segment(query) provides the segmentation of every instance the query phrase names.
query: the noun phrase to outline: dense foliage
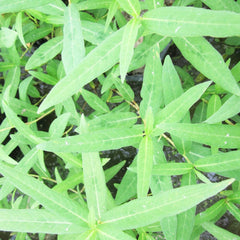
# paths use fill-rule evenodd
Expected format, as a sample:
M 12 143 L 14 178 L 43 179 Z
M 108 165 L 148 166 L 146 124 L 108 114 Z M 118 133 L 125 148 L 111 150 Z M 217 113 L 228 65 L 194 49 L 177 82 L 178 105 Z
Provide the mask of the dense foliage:
M 240 127 L 240 103 L 240 59 L 235 57 L 234 62 L 230 57 L 240 47 L 240 0 L 177 0 L 173 1 L 153 0 L 140 1 L 136 0 L 72 0 L 66 5 L 60 0 L 0 0 L 0 74 L 1 79 L 0 172 L 0 231 L 16 234 L 16 239 L 30 239 L 29 233 L 39 233 L 39 239 L 44 239 L 46 234 L 56 234 L 58 240 L 71 239 L 75 240 L 90 239 L 110 240 L 155 239 L 156 233 L 168 240 L 196 240 L 206 230 L 218 239 L 240 239 L 238 235 L 215 225 L 227 210 L 240 222 Z M 139 152 L 116 187 L 116 197 L 106 185 L 125 164 L 125 158 L 110 168 L 103 167 L 109 159 L 101 157 L 102 152 L 129 146 L 135 147 Z M 144 66 L 140 104 L 135 99 L 135 93 L 126 80 L 127 75 Z M 175 46 L 186 60 L 182 67 L 176 67 L 168 54 L 162 62 L 159 54 L 170 46 Z M 182 156 L 182 161 L 166 160 L 163 149 L 169 147 Z M 213 196 L 217 197 L 211 206 L 196 214 L 197 204 Z M 45 157 L 50 151 L 50 157 L 56 158 L 61 168 L 55 167 L 53 172 L 47 167 L 48 161 Z M 216 173 L 220 180 L 212 183 L 208 173 Z M 181 175 L 179 186 L 173 186 L 172 178 Z M 216 50 L 213 46 L 218 40 L 223 48 Z M 41 90 L 53 86 L 47 95 Z

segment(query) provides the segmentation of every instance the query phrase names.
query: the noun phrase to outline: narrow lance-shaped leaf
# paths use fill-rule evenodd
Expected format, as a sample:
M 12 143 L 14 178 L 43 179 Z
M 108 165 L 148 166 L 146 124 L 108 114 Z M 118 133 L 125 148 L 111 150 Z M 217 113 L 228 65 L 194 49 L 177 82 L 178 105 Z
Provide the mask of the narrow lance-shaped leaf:
M 31 177 L 24 174 L 19 170 L 11 168 L 0 162 L 0 171 L 4 176 L 8 178 L 8 181 L 24 193 L 30 196 L 44 206 L 48 210 L 54 214 L 60 217 L 64 216 L 64 218 L 72 223 L 78 223 L 79 229 L 84 230 L 87 226 L 87 209 L 83 208 L 77 203 L 62 195 L 50 189 L 39 181 Z
M 106 71 L 110 69 L 113 65 L 117 63 L 119 59 L 120 47 L 124 28 L 122 28 L 102 42 L 102 43 L 87 55 L 81 62 L 69 75 L 64 78 L 56 85 L 54 87 L 40 106 L 38 111 L 41 112 L 50 107 L 59 103 L 63 101 L 77 92 L 86 84 Z
M 197 101 L 206 90 L 209 86 L 211 82 L 210 83 L 209 81 L 204 83 L 196 85 L 188 90 L 179 97 L 176 99 L 170 102 L 164 109 L 160 110 L 156 117 L 156 124 L 160 123 L 169 122 L 177 122 L 181 120 L 186 114 L 191 106 Z
M 166 176 L 152 175 L 150 187 L 151 187 L 151 191 L 153 195 L 156 195 L 163 191 L 165 191 L 173 189 L 172 180 L 171 181 L 171 176 Z M 160 225 L 166 239 L 173 240 L 177 239 L 176 238 L 177 222 L 177 217 L 176 215 L 172 215 L 164 218 L 160 220 Z M 163 143 L 162 141 L 158 141 L 157 138 L 153 138 L 154 154 L 153 163 L 154 163 L 153 167 L 158 164 L 166 164 L 167 162 L 165 155 L 163 151 Z
M 164 101 L 165 106 L 169 104 L 182 95 L 183 91 L 181 81 L 175 68 L 170 57 L 166 56 L 163 67 L 162 76 L 162 85 Z M 184 154 L 190 150 L 191 148 L 191 142 L 183 140 L 182 138 L 174 137 L 173 136 L 173 141 L 179 153 Z M 190 122 L 190 115 L 189 111 L 185 112 L 186 110 L 181 109 L 182 114 L 186 115 L 182 118 L 181 122 Z M 197 91 L 192 95 L 191 100 L 190 100 L 186 103 L 184 107 L 189 107 L 191 103 L 193 104 L 192 100 L 196 102 L 197 96 L 201 97 Z M 187 96 L 186 95 L 183 101 L 186 100 Z M 181 105 L 182 102 L 178 104 Z
M 214 195 L 225 188 L 235 180 L 231 179 L 214 184 L 201 184 L 188 186 L 179 188 L 172 190 L 166 191 L 152 197 L 147 197 L 139 199 L 133 200 L 120 206 L 114 208 L 105 213 L 102 219 L 103 224 L 110 227 L 112 226 L 116 226 L 120 229 L 130 229 L 142 227 L 158 221 L 165 217 L 177 214 L 191 208 L 202 201 Z
M 105 31 L 107 30 L 113 18 L 119 7 L 119 4 L 117 0 L 113 0 L 111 4 L 108 9 L 107 19 L 106 20 L 105 27 Z
M 154 175 L 168 176 L 175 175 L 180 175 L 188 173 L 193 169 L 193 165 L 188 163 L 161 163 L 153 166 L 152 173 Z
M 115 201 L 116 204 L 119 205 L 127 201 L 131 198 L 137 195 L 137 174 L 131 171 L 132 170 L 127 170 L 127 171 L 123 177 L 119 186 L 118 187 L 116 196 Z M 130 166 L 131 167 L 133 167 L 137 166 L 137 155 L 136 158 L 135 158 Z
M 137 161 L 137 192 L 138 198 L 141 198 L 147 196 L 149 189 L 150 184 L 151 176 L 153 161 L 153 145 L 151 137 L 147 136 L 145 136 L 142 140 L 140 144 L 139 149 Z
M 178 224 L 177 229 L 177 236 L 176 240 L 191 240 L 191 235 L 193 230 L 195 218 L 196 207 L 194 207 L 190 209 L 177 215 Z M 194 172 L 192 171 L 188 174 L 182 175 L 181 186 L 186 186 L 194 184 L 196 184 L 196 176 Z
M 200 8 L 186 7 L 162 7 L 147 12 L 143 15 L 142 23 L 146 30 L 163 36 L 180 37 L 210 36 L 215 37 L 224 37 L 235 36 L 239 35 L 239 29 L 240 15 L 233 12 L 227 11 L 217 11 Z
M 27 9 L 38 7 L 52 2 L 51 0 L 38 0 L 40 1 L 24 0 L 20 1 L 18 0 L 14 0 L 10 1 L 0 0 L 0 4 L 1 8 L 0 9 L 0 13 L 5 13 L 16 12 Z
M 165 105 L 169 104 L 171 101 L 179 97 L 183 92 L 181 81 L 180 79 L 169 55 L 168 54 L 164 60 L 164 61 L 162 73 L 162 79 L 163 91 L 164 101 Z
M 133 56 L 134 50 L 134 44 L 135 44 L 139 26 L 139 20 L 137 19 L 132 19 L 126 26 L 124 32 L 122 41 L 121 45 L 120 54 L 120 73 L 122 82 L 124 82 L 131 60 Z
M 92 108 L 100 113 L 105 113 L 109 112 L 109 108 L 107 104 L 95 94 L 84 89 L 83 90 L 82 88 L 81 93 L 84 99 Z
M 234 116 L 238 114 L 240 110 L 239 111 L 240 101 L 240 96 L 235 96 L 233 95 L 212 115 L 204 122 L 211 124 L 223 121 Z
M 75 67 L 79 65 L 80 61 L 82 60 L 85 55 L 84 39 L 83 38 L 82 34 L 80 17 L 79 13 L 75 4 L 71 3 L 66 9 L 65 7 L 64 16 L 64 23 L 63 32 L 64 36 L 63 40 L 63 44 L 62 59 L 66 74 L 70 73 Z
M 1 214 L 0 223 L 0 227 L 1 231 L 22 232 L 34 233 L 38 232 L 39 233 L 60 234 L 64 234 L 79 233 L 83 231 L 77 224 L 73 224 L 62 216 L 60 217 L 55 215 L 50 212 L 45 210 L 31 209 L 0 209 L 0 216 Z
M 110 5 L 111 5 L 114 0 L 100 0 L 102 1 L 96 0 L 89 0 L 87 1 L 83 1 L 77 4 L 78 9 L 80 10 L 84 10 L 97 9 L 106 8 L 108 9 Z
M 132 240 L 136 239 L 132 237 L 128 234 L 121 231 L 117 228 L 114 228 L 110 227 L 110 228 L 106 226 L 102 226 L 100 225 L 97 229 L 99 240 Z
M 139 143 L 141 140 L 143 133 L 142 134 L 143 128 L 142 124 L 141 126 L 135 126 L 132 128 L 112 128 L 100 130 L 92 132 L 85 134 L 52 140 L 38 145 L 38 149 L 49 151 L 58 152 L 92 152 L 115 149 L 120 148 L 126 146 L 132 146 Z
M 225 125 L 221 125 L 217 124 L 218 125 L 198 124 L 176 123 L 164 123 L 157 125 L 157 129 L 162 132 L 168 132 L 176 136 L 182 137 L 184 139 L 197 142 L 204 144 L 216 146 L 220 148 L 239 148 L 240 144 L 240 126 Z
M 196 215 L 195 220 L 195 225 L 199 225 L 205 222 L 210 221 L 214 221 L 215 219 L 219 219 L 226 211 L 226 200 L 224 199 L 222 199 L 220 200 L 212 205 L 212 206 L 208 208 L 204 211 Z
M 240 238 L 239 236 L 228 231 L 215 225 L 213 222 L 205 222 L 207 223 L 203 223 L 202 226 L 206 231 L 207 229 L 207 231 L 218 239 L 225 240 L 240 240 Z
M 231 72 L 228 68 L 219 52 L 215 49 L 213 47 L 207 40 L 202 37 L 198 37 L 192 38 L 182 37 L 184 38 L 173 38 L 174 42 L 179 49 L 183 55 L 194 67 L 208 78 L 213 81 L 224 89 L 236 95 L 240 96 L 240 90 Z M 223 17 L 224 21 L 227 20 Z
M 138 0 L 117 0 L 119 4 L 123 9 L 125 11 L 131 15 L 135 17 L 137 17 L 140 13 L 141 9 L 140 4 Z
M 208 157 L 203 158 L 198 160 L 194 165 L 198 170 L 206 172 L 222 172 L 232 170 L 236 170 L 240 168 L 240 160 L 239 162 L 240 151 L 230 151 L 232 152 L 221 153 L 215 154 Z
M 35 147 L 24 156 L 18 164 L 17 163 L 16 169 L 20 169 L 23 173 L 27 173 L 32 166 L 34 165 L 37 160 L 38 159 L 36 155 L 38 151 Z M 14 186 L 11 184 L 5 179 L 1 187 L 0 194 L 0 200 L 1 200 L 5 197 L 13 190 L 14 190 Z
M 240 6 L 239 2 L 237 2 L 233 0 L 227 0 L 229 1 L 223 0 L 200 0 L 210 8 L 214 10 L 222 10 L 231 11 L 235 12 L 240 13 Z
M 28 70 L 36 68 L 42 65 L 48 61 L 52 59 L 58 54 L 61 52 L 62 48 L 63 41 L 62 37 L 56 37 L 52 39 L 41 45 L 34 53 L 29 59 L 27 63 L 26 64 L 25 69 Z
M 216 112 L 221 106 L 221 100 L 219 96 L 215 94 L 214 95 L 213 94 L 209 100 L 207 110 L 207 118 L 208 118 Z
M 235 204 L 231 202 L 227 202 L 227 207 L 231 214 L 239 221 L 240 221 L 240 210 Z
M 140 106 L 140 113 L 142 118 L 144 119 L 149 105 L 152 109 L 153 114 L 155 115 L 159 108 L 163 100 L 161 96 L 161 79 L 162 67 L 159 55 L 160 50 L 158 46 L 156 45 L 152 50 L 151 48 L 149 55 L 147 59 L 145 68 L 144 73 L 143 85 L 141 90 L 141 94 L 142 100 Z
M 16 113 L 12 111 L 12 109 L 6 104 L 5 99 L 2 103 L 3 108 L 6 115 L 8 119 L 12 124 L 19 132 L 19 133 L 23 135 L 31 142 L 35 144 L 37 144 L 41 142 L 42 140 L 38 137 L 35 134 L 29 127 L 30 126 L 25 125 L 18 117 Z
M 24 38 L 23 34 L 22 23 L 22 12 L 20 12 L 17 14 L 16 21 L 16 28 L 18 35 L 19 38 L 24 47 L 27 48 Z
M 104 173 L 101 162 L 98 152 L 91 152 L 87 153 L 82 153 L 82 163 L 83 169 L 84 183 L 87 199 L 88 208 L 93 210 L 95 215 L 97 219 L 101 219 L 102 213 L 106 212 L 106 201 L 107 195 L 106 197 L 107 192 Z M 88 129 L 87 124 L 83 115 L 82 114 L 80 126 L 82 131 L 80 132 L 84 133 L 88 133 Z

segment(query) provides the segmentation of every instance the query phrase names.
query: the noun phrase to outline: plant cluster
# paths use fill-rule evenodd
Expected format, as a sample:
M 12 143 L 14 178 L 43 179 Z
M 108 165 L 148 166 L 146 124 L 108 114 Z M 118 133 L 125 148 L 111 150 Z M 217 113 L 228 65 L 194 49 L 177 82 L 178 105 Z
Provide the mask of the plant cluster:
M 1 97 L 0 103 L 2 120 L 0 127 L 0 231 L 15 234 L 17 240 L 30 239 L 29 233 L 39 233 L 39 239 L 45 239 L 46 234 L 56 234 L 58 240 L 72 239 L 129 240 L 133 239 L 150 240 L 160 231 L 166 240 L 196 240 L 206 230 L 218 239 L 240 239 L 238 235 L 221 228 L 215 224 L 227 210 L 240 222 L 240 115 L 240 61 L 231 62 L 229 56 L 235 52 L 240 45 L 240 0 L 177 0 L 166 3 L 162 0 L 86 0 L 70 0 L 66 5 L 60 0 L 0 0 L 0 47 Z M 107 184 L 125 164 L 124 159 L 110 168 L 103 168 L 108 160 L 100 156 L 103 151 L 117 149 L 131 145 L 139 151 L 116 188 L 116 196 L 112 195 Z M 194 70 L 199 72 L 198 76 L 192 76 L 186 67 L 175 67 L 169 55 L 161 62 L 160 53 L 170 44 L 178 49 Z M 129 73 L 144 66 L 140 105 L 135 100 L 135 93 L 126 80 Z M 52 152 L 61 163 L 66 176 L 56 166 L 52 173 L 46 166 L 45 152 Z M 167 145 L 183 156 L 183 161 L 166 160 L 163 149 Z M 196 215 L 197 204 L 213 196 L 218 196 L 216 202 Z M 45 131 L 41 130 L 39 122 L 51 114 L 55 116 Z M 211 45 L 214 40 L 220 41 L 226 48 L 220 53 Z M 213 172 L 221 176 L 219 182 L 211 182 L 207 173 Z M 180 187 L 173 187 L 171 176 L 181 176 Z M 45 86 L 52 86 L 50 93 L 44 94 L 40 89 Z M 86 103 L 92 109 L 91 113 L 85 111 Z M 19 158 L 13 157 L 16 150 L 21 153 Z M 85 104 L 79 104 L 79 98 L 83 99 Z M 42 45 L 36 47 L 40 40 Z M 135 43 L 141 38 L 140 44 Z

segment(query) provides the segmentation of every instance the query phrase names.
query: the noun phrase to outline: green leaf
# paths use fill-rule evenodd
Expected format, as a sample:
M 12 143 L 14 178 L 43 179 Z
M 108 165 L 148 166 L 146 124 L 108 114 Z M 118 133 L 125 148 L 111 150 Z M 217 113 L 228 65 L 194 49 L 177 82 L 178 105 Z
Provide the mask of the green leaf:
M 104 171 L 106 182 L 110 181 L 123 167 L 125 165 L 126 161 L 122 161 L 117 164 L 109 168 Z
M 162 83 L 163 89 L 164 101 L 165 105 L 169 104 L 172 100 L 176 99 L 180 96 L 182 95 L 183 91 L 181 84 L 181 81 L 175 69 L 171 59 L 169 55 L 167 55 L 164 61 L 164 63 L 162 73 Z
M 21 71 L 19 66 L 15 66 L 15 67 L 9 70 L 6 77 L 5 76 L 5 81 L 3 89 L 4 94 L 5 93 L 7 88 L 10 88 L 8 93 L 10 97 L 15 97 L 16 94 L 18 90 L 18 87 L 20 80 Z
M 4 161 L 9 164 L 16 165 L 17 165 L 17 162 L 15 160 L 8 156 L 8 154 L 6 154 L 2 146 L 0 148 L 0 155 L 1 161 Z
M 169 190 L 173 189 L 171 178 L 170 176 L 162 176 L 152 175 L 150 187 L 151 187 L 151 192 L 155 195 L 159 194 L 160 192 Z M 177 217 L 178 216 L 174 215 L 173 216 L 169 216 L 162 219 L 160 221 L 161 228 L 164 234 L 165 238 L 170 240 L 172 239 L 176 239 L 177 221 Z M 163 164 L 167 163 L 164 152 L 163 151 L 163 143 L 155 138 L 153 138 L 154 150 L 154 156 L 153 160 L 154 164 L 153 167 L 158 164 Z
M 164 99 L 164 104 L 167 105 L 182 95 L 183 91 L 181 81 L 175 68 L 170 57 L 166 56 L 163 67 L 162 80 L 163 95 Z M 191 148 L 191 142 L 187 141 L 185 141 L 182 139 L 177 137 L 173 137 L 173 141 L 179 153 L 184 154 L 190 150 Z M 183 109 L 181 110 L 183 114 L 185 113 L 185 115 L 181 121 L 182 122 L 190 122 L 190 114 L 188 110 L 186 113 Z M 190 101 L 184 105 L 186 106 L 190 106 L 187 104 L 191 103 L 191 101 L 195 99 L 196 101 L 195 97 L 193 99 L 189 100 Z M 196 95 L 194 93 L 193 96 L 194 96 Z
M 140 13 L 141 9 L 140 4 L 138 0 L 117 0 L 119 4 L 124 11 L 126 11 L 126 12 L 134 17 L 137 17 Z
M 202 226 L 206 231 L 207 229 L 207 231 L 218 239 L 225 240 L 239 240 L 240 238 L 239 236 L 232 233 L 226 230 L 215 225 L 214 223 L 210 222 L 205 222 L 207 223 L 203 223 Z
M 201 101 L 197 106 L 194 112 L 194 114 L 192 119 L 192 123 L 198 123 L 202 122 L 206 119 L 207 105 L 204 101 Z
M 33 8 L 40 12 L 44 13 L 48 15 L 62 16 L 64 14 L 64 10 L 66 7 L 64 3 L 64 2 L 57 0 L 53 0 L 48 3 L 49 4 L 38 6 L 39 7 L 35 7 Z
M 5 13 L 16 12 L 27 9 L 38 7 L 44 5 L 45 5 L 52 2 L 52 0 L 41 0 L 37 1 L 27 0 L 20 0 L 22 1 L 17 0 L 13 0 L 10 2 L 4 0 L 0 0 L 0 4 L 1 8 L 0 9 L 0 14 Z
M 131 198 L 137 195 L 137 174 L 129 170 L 127 170 L 127 171 L 123 177 L 119 186 L 118 187 L 116 196 L 115 201 L 116 204 L 119 205 L 127 201 Z M 136 167 L 137 165 L 137 158 L 135 158 L 130 166 L 131 167 Z
M 43 149 L 47 151 L 60 152 L 90 152 L 108 150 L 120 148 L 126 146 L 131 146 L 140 142 L 142 137 L 143 126 L 139 125 L 132 128 L 111 128 L 107 129 L 99 130 L 85 134 L 57 139 L 52 140 L 38 145 L 38 149 Z
M 109 128 L 128 127 L 132 127 L 137 121 L 138 117 L 135 113 L 131 112 L 110 112 L 96 117 L 93 119 L 89 121 L 88 120 L 89 131 L 93 131 L 102 129 L 103 128 Z M 78 132 L 78 129 L 74 130 Z
M 207 111 L 207 118 L 208 118 L 216 112 L 217 112 L 217 111 L 221 106 L 221 100 L 219 96 L 215 94 L 213 95 L 212 95 L 210 99 L 209 99 Z
M 77 4 L 79 10 L 87 10 L 94 9 L 109 8 L 110 5 L 112 4 L 113 0 L 100 0 L 102 1 L 96 0 L 86 0 L 88 1 L 83 1 Z
M 3 101 L 2 104 L 4 111 L 8 119 L 14 127 L 18 130 L 21 135 L 26 137 L 29 141 L 35 144 L 37 144 L 41 142 L 42 140 L 38 137 L 35 134 L 30 128 L 30 127 L 24 124 L 18 117 L 15 112 L 13 112 L 11 108 L 7 105 L 5 101 Z
M 14 31 L 10 29 L 3 27 L 2 27 L 0 31 L 0 47 L 4 47 L 9 48 L 13 46 L 16 40 L 17 36 L 17 32 Z
M 121 81 L 124 82 L 130 63 L 134 53 L 134 44 L 135 44 L 139 26 L 139 20 L 137 19 L 132 19 L 132 20 L 128 22 L 124 30 L 121 46 L 120 51 L 120 69 Z
M 120 229 L 129 229 L 142 227 L 158 221 L 165 217 L 177 214 L 191 208 L 202 201 L 214 195 L 218 192 L 225 188 L 235 180 L 231 179 L 214 184 L 202 184 L 194 185 L 183 187 L 177 189 L 166 191 L 152 197 L 147 197 L 139 199 L 133 200 L 120 206 L 114 208 L 105 213 L 102 219 L 102 224 L 110 227 L 112 226 L 116 226 Z
M 216 146 L 220 148 L 239 148 L 240 144 L 240 126 L 222 125 L 216 124 L 218 125 L 198 124 L 176 123 L 163 123 L 156 126 L 162 132 L 169 132 L 174 135 L 182 138 L 188 140 L 198 142 L 203 144 L 212 145 Z
M 151 10 L 144 14 L 142 20 L 142 24 L 146 30 L 163 36 L 180 37 L 210 36 L 215 37 L 224 37 L 235 36 L 239 35 L 239 29 L 240 15 L 233 12 L 227 11 L 217 11 L 200 8 L 188 7 L 163 7 Z M 224 18 L 222 17 L 224 14 Z
M 29 59 L 27 63 L 26 64 L 25 69 L 28 70 L 36 68 L 44 64 L 55 57 L 56 55 L 60 53 L 62 49 L 63 41 L 62 37 L 56 37 L 52 39 L 41 45 L 34 53 Z
M 195 218 L 196 207 L 194 207 L 190 209 L 177 215 L 178 224 L 177 225 L 177 235 L 176 240 L 191 240 L 191 235 L 193 230 Z M 196 184 L 196 177 L 193 171 L 192 170 L 189 174 L 185 174 L 182 178 L 181 182 L 181 186 L 186 186 L 194 184 Z
M 113 0 L 108 9 L 107 19 L 106 20 L 105 27 L 105 31 L 107 30 L 109 26 L 112 21 L 113 18 L 117 11 L 119 7 L 119 4 L 117 0 Z
M 57 193 L 49 188 L 39 181 L 33 178 L 22 173 L 23 172 L 15 168 L 11 168 L 6 166 L 0 161 L 0 171 L 8 180 L 12 184 L 24 193 L 30 196 L 44 206 L 48 210 L 54 214 L 60 217 L 64 216 L 64 218 L 72 223 L 77 223 L 80 231 L 87 228 L 87 211 L 74 201 L 70 200 L 69 198 Z
M 32 209 L 0 209 L 0 216 L 1 214 L 0 223 L 0 227 L 1 231 L 22 232 L 34 233 L 38 232 L 38 233 L 61 234 L 65 234 L 78 233 L 82 231 L 77 224 L 73 224 L 73 223 L 65 219 L 64 216 L 57 216 L 48 211 L 44 210 Z
M 110 228 L 106 226 L 102 226 L 100 225 L 97 229 L 99 240 L 131 240 L 136 239 L 125 233 L 121 231 L 120 232 L 118 228 Z
M 195 168 L 196 168 L 201 171 L 208 172 L 221 172 L 233 170 L 236 170 L 240 168 L 240 160 L 239 162 L 240 151 L 230 151 L 230 152 L 214 154 L 214 155 L 200 159 L 194 164 Z
M 224 89 L 236 95 L 240 96 L 240 90 L 233 76 L 224 61 L 222 57 L 217 50 L 213 48 L 211 44 L 205 39 L 201 37 L 189 38 L 184 37 L 182 38 L 173 38 L 174 42 L 179 49 L 183 55 L 194 67 L 208 78 L 213 81 Z M 223 20 L 226 21 L 225 17 Z
M 113 34 L 105 40 L 97 47 L 87 55 L 75 69 L 69 75 L 64 78 L 56 85 L 54 87 L 46 98 L 40 106 L 39 109 L 39 113 L 50 107 L 59 103 L 63 101 L 77 92 L 86 84 L 103 73 L 111 68 L 119 59 L 119 54 L 123 31 L 124 27 Z
M 227 0 L 229 1 L 223 0 L 200 0 L 210 8 L 214 10 L 220 10 L 231 11 L 235 12 L 240 13 L 240 4 L 236 2 L 233 0 Z
M 88 208 L 90 209 L 94 209 L 94 212 L 97 219 L 101 219 L 102 214 L 106 211 L 106 193 L 107 195 L 106 189 L 104 172 L 103 171 L 100 158 L 98 153 L 96 152 L 92 152 L 88 153 L 82 153 L 82 160 L 84 179 L 84 183 L 87 199 Z
M 3 72 L 15 67 L 16 65 L 12 63 L 8 62 L 0 62 L 0 72 Z
M 227 208 L 234 217 L 239 221 L 240 221 L 240 211 L 238 207 L 231 202 L 227 202 Z
M 83 90 L 82 88 L 81 93 L 84 99 L 89 105 L 91 107 L 95 110 L 100 113 L 105 113 L 109 112 L 109 108 L 107 104 L 95 94 L 84 89 Z
M 232 117 L 238 114 L 239 112 L 240 97 L 238 96 L 234 96 L 234 95 L 230 97 L 217 111 L 206 120 L 204 121 L 207 123 L 211 124 L 220 122 Z
M 63 43 L 62 60 L 66 74 L 70 73 L 75 67 L 77 67 L 85 55 L 84 39 L 83 38 L 82 34 L 80 17 L 79 13 L 75 4 L 71 3 L 66 9 L 65 7 L 64 15 L 64 19 L 63 36 L 64 34 Z
M 31 150 L 26 154 L 25 155 L 18 164 L 17 163 L 16 169 L 18 169 L 22 171 L 22 173 L 26 173 L 31 169 L 38 159 L 36 155 L 37 155 L 38 151 L 36 148 L 34 148 Z M 0 198 L 1 200 L 14 190 L 14 186 L 13 185 L 8 182 L 10 181 L 5 180 L 1 187 L 0 196 Z
M 18 36 L 22 44 L 25 48 L 27 48 L 24 38 L 23 34 L 22 19 L 22 12 L 20 12 L 17 14 L 16 21 L 16 27 L 15 25 L 18 35 Z
M 168 176 L 175 175 L 182 175 L 188 173 L 193 169 L 193 165 L 188 163 L 161 163 L 153 166 L 152 173 L 154 175 Z
M 116 72 L 114 70 L 113 74 L 112 72 L 110 75 L 111 78 L 111 74 L 112 74 L 113 79 L 114 78 L 113 82 L 116 87 L 118 90 L 120 94 L 125 100 L 130 101 L 130 102 L 134 100 L 134 93 L 131 87 L 125 82 L 121 82 L 121 80 L 116 76 Z
M 50 136 L 52 139 L 61 137 L 62 136 L 64 132 L 70 117 L 70 113 L 65 113 L 61 115 L 54 120 L 51 124 L 49 128 L 49 132 Z
M 201 96 L 206 90 L 209 86 L 211 82 L 210 83 L 209 81 L 204 83 L 196 85 L 188 90 L 179 97 L 176 99 L 170 102 L 164 109 L 160 110 L 156 117 L 155 124 L 161 123 L 168 122 L 177 122 L 181 120 L 186 114 L 191 106 L 197 101 L 198 101 Z
M 100 158 L 98 152 L 91 152 L 87 153 L 82 153 L 82 161 L 84 181 L 84 185 L 86 193 L 88 209 L 93 212 L 94 216 L 95 214 L 96 219 L 101 219 L 102 214 L 106 211 L 107 206 L 106 204 L 107 194 L 107 190 L 105 182 L 105 177 Z M 85 120 L 84 115 L 82 115 L 80 125 L 82 134 L 83 133 L 89 133 L 88 129 L 87 124 Z
M 146 112 L 149 107 L 153 108 L 152 109 L 154 116 L 160 107 L 163 100 L 160 93 L 162 92 L 161 83 L 162 77 L 161 79 L 162 66 L 159 55 L 160 50 L 158 46 L 156 45 L 150 52 L 146 62 L 144 73 L 143 83 L 141 91 L 141 95 L 142 99 L 140 106 L 140 114 L 143 120 L 146 116 Z
M 141 141 L 139 146 L 139 150 L 137 160 L 137 194 L 138 198 L 141 198 L 147 196 L 149 189 L 150 184 L 151 176 L 153 161 L 153 145 L 151 137 L 147 136 L 145 136 Z
M 225 199 L 221 199 L 215 203 L 210 207 L 205 210 L 205 211 L 198 213 L 195 219 L 195 225 L 200 225 L 205 222 L 212 221 L 214 221 L 220 218 L 226 211 L 226 201 Z
M 51 85 L 55 85 L 58 81 L 58 79 L 56 79 L 56 78 L 42 72 L 33 71 L 29 71 L 30 74 L 36 78 L 47 84 Z
M 25 42 L 28 43 L 33 42 L 45 37 L 46 36 L 50 33 L 51 33 L 52 29 L 52 26 L 47 24 L 43 24 L 38 28 L 33 30 L 24 35 Z

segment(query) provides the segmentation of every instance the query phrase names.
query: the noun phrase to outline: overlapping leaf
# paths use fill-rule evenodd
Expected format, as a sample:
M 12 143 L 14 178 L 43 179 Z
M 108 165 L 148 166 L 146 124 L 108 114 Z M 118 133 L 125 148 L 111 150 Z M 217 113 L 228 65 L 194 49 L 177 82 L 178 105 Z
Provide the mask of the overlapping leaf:
M 44 5 L 45 5 L 52 2 L 51 0 L 38 0 L 40 1 L 24 0 L 21 1 L 17 0 L 13 0 L 9 2 L 4 0 L 0 0 L 0 4 L 1 8 L 0 9 L 0 13 L 5 13 L 16 12 L 27 9 L 38 7 Z
M 122 37 L 124 27 L 118 31 L 110 36 L 97 47 L 86 56 L 81 62 L 69 75 L 64 78 L 54 87 L 46 98 L 40 106 L 39 111 L 40 113 L 46 109 L 63 101 L 78 91 L 83 86 L 91 81 L 96 77 L 108 70 L 115 64 L 116 64 L 119 58 L 120 48 Z
M 21 191 L 33 198 L 41 204 L 54 215 L 56 215 L 60 217 L 64 216 L 64 218 L 72 223 L 77 223 L 80 231 L 87 228 L 87 210 L 83 208 L 77 203 L 73 201 L 68 198 L 61 195 L 50 189 L 46 186 L 37 180 L 31 177 L 26 175 L 19 170 L 11 168 L 0 162 L 0 173 L 7 177 L 8 181 L 16 187 Z
M 78 66 L 81 61 L 85 55 L 85 51 L 84 42 L 82 34 L 81 24 L 80 17 L 79 13 L 75 4 L 71 4 L 65 9 L 64 16 L 64 22 L 63 35 L 64 33 L 63 43 L 62 60 L 66 73 L 67 74 L 71 72 L 76 66 Z
M 71 222 L 67 220 L 62 216 L 61 217 L 54 215 L 50 212 L 46 210 L 20 209 L 22 210 L 16 209 L 0 209 L 0 216 L 1 214 L 0 222 L 0 227 L 1 231 L 22 232 L 34 233 L 38 232 L 38 233 L 61 234 L 66 234 L 77 233 L 81 232 L 81 228 L 76 224 L 76 225 Z
M 179 123 L 164 123 L 157 125 L 157 129 L 163 132 L 168 132 L 176 136 L 182 137 L 184 139 L 193 141 L 209 145 L 214 145 L 220 148 L 239 148 L 240 144 L 240 126 L 222 125 L 195 124 Z
M 94 132 L 90 132 L 86 134 L 82 134 L 77 136 L 66 137 L 66 138 L 55 139 L 38 145 L 38 148 L 43 150 L 57 152 L 90 152 L 107 150 L 120 148 L 126 146 L 131 146 L 139 143 L 142 137 L 143 133 L 142 134 L 143 126 L 139 125 L 132 128 L 112 128 L 100 130 Z
M 207 40 L 201 37 L 197 37 L 193 38 L 181 37 L 183 38 L 173 38 L 174 42 L 180 50 L 185 58 L 198 70 L 208 78 L 213 81 L 224 89 L 236 95 L 240 96 L 240 90 L 233 76 L 224 61 L 222 57 L 213 47 Z
M 217 11 L 209 10 L 201 8 L 185 7 L 162 7 L 149 11 L 144 14 L 142 21 L 143 26 L 149 31 L 163 36 L 180 37 L 208 36 L 218 37 L 222 37 L 235 36 L 239 35 L 239 30 L 240 14 L 228 11 Z
M 131 201 L 106 212 L 103 216 L 102 220 L 104 225 L 111 227 L 112 226 L 116 226 L 120 229 L 129 229 L 141 227 L 156 222 L 165 217 L 173 215 L 189 209 L 205 199 L 215 194 L 223 189 L 233 182 L 234 180 L 230 179 L 220 183 L 212 184 L 205 184 L 193 185 L 180 188 L 163 192 L 161 194 L 150 197 L 134 200 Z

